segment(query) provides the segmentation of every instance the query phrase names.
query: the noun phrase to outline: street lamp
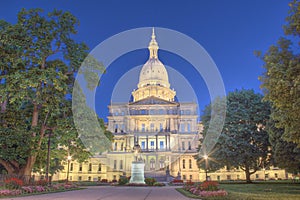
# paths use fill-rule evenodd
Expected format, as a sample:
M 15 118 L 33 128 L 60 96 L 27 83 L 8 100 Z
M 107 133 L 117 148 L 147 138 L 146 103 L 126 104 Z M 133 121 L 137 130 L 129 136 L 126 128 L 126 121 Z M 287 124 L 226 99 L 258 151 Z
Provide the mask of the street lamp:
M 205 155 L 203 157 L 205 160 L 205 171 L 206 177 L 206 181 L 208 181 L 208 170 L 207 172 L 208 165 L 207 167 L 208 163 L 208 157 L 209 156 Z
M 69 168 L 70 162 L 72 158 L 73 157 L 69 156 L 67 158 L 68 163 L 67 168 L 67 177 L 66 181 L 68 184 L 69 176 Z

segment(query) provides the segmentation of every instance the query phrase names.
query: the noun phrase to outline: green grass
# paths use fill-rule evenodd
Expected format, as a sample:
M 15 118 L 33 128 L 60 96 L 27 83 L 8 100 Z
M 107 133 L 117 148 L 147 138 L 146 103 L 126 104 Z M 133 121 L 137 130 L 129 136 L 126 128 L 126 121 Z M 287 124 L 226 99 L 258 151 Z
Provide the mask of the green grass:
M 200 199 L 207 200 L 260 200 L 300 200 L 300 184 L 282 184 L 284 183 L 269 184 L 220 184 L 220 188 L 224 189 L 228 192 L 228 196 L 224 197 L 213 197 L 205 198 L 201 197 Z M 178 188 L 177 191 L 190 198 L 197 198 L 197 196 L 190 193 L 186 191 L 181 188 Z

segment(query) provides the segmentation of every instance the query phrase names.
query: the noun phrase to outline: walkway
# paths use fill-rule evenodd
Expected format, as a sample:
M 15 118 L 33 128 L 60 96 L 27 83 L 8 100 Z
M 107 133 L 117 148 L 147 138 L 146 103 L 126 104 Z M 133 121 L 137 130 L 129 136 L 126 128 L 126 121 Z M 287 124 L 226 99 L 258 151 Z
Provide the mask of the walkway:
M 95 186 L 91 187 L 87 187 L 83 190 L 78 190 L 66 192 L 54 193 L 39 195 L 30 196 L 24 197 L 6 198 L 12 200 L 186 200 L 190 199 L 181 194 L 175 190 L 176 187 L 126 187 L 101 186 Z

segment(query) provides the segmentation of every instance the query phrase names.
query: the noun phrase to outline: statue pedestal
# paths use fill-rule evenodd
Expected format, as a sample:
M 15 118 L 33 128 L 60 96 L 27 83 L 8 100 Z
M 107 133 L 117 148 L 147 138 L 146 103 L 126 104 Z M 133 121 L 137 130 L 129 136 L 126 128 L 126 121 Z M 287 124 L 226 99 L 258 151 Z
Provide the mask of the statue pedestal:
M 144 177 L 144 168 L 145 164 L 143 162 L 139 161 L 134 161 L 133 163 L 132 161 L 131 176 L 129 183 L 145 184 Z

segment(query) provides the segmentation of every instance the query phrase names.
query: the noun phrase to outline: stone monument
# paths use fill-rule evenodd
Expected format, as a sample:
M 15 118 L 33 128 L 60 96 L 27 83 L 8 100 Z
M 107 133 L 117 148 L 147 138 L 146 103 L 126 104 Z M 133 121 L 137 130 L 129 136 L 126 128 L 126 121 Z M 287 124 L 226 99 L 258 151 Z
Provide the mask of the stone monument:
M 134 149 L 134 161 L 132 162 L 131 173 L 131 177 L 129 183 L 144 184 L 145 184 L 144 177 L 144 168 L 145 164 L 141 156 L 141 149 L 139 145 L 137 144 L 136 143 L 133 149 Z

